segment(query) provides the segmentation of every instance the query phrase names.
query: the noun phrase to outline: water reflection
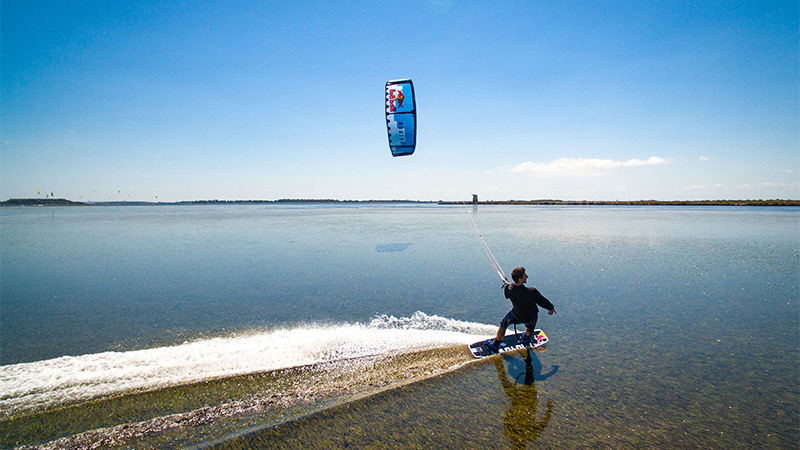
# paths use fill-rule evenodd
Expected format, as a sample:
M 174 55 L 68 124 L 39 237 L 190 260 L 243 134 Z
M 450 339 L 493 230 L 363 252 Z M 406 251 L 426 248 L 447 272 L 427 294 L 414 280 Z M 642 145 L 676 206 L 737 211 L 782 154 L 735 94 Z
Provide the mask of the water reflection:
M 534 351 L 528 350 L 521 350 L 522 359 L 508 354 L 504 354 L 494 360 L 499 378 L 504 390 L 510 401 L 510 406 L 503 418 L 504 431 L 511 443 L 511 449 L 525 449 L 528 443 L 533 443 L 549 422 L 553 407 L 552 401 L 548 400 L 546 404 L 545 412 L 540 420 L 536 420 L 538 409 L 538 395 L 535 382 L 544 380 L 555 374 L 558 370 L 559 366 L 554 366 L 546 373 L 542 373 L 542 366 Z M 508 366 L 508 371 L 504 366 L 504 361 Z
M 384 244 L 379 244 L 375 246 L 376 251 L 380 253 L 397 252 L 401 252 L 405 250 L 413 244 L 410 243 L 388 243 Z

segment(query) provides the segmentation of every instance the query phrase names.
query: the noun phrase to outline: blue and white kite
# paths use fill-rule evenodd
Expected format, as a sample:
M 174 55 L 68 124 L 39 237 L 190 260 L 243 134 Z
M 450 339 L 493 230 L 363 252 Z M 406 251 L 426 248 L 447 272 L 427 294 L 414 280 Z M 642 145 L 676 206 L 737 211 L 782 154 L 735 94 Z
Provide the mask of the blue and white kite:
M 414 153 L 416 145 L 416 134 L 417 126 L 414 90 L 411 78 L 399 80 L 387 81 L 385 88 L 385 105 L 388 136 L 390 149 L 394 157 L 410 155 Z

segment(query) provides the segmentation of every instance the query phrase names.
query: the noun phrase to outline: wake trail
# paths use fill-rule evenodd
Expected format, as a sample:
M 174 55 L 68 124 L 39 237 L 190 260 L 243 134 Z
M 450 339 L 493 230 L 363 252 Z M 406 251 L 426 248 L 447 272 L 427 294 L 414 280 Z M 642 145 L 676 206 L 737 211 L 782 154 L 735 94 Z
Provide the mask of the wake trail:
M 175 346 L 122 352 L 108 352 L 77 356 L 68 356 L 47 360 L 0 367 L 0 418 L 128 392 L 153 390 L 216 379 L 368 357 L 416 352 L 450 346 L 467 345 L 480 336 L 493 335 L 495 326 L 450 319 L 418 312 L 410 317 L 377 316 L 368 324 L 312 325 L 194 341 Z

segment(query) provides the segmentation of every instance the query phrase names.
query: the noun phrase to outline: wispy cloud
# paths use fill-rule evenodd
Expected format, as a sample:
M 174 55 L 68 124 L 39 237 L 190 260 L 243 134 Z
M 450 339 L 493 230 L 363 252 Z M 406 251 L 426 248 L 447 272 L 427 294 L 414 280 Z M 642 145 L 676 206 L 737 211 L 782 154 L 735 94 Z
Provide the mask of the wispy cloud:
M 788 183 L 764 182 L 757 184 L 744 184 L 735 186 L 738 188 L 742 188 L 765 187 L 800 187 L 800 181 L 794 181 L 796 182 Z
M 707 156 L 700 156 L 699 159 L 701 161 L 707 161 L 711 160 L 711 157 Z
M 725 187 L 721 184 L 715 184 L 711 185 L 698 185 L 682 186 L 682 189 L 694 191 L 701 190 L 718 189 L 722 189 Z
M 651 166 L 665 164 L 668 162 L 666 159 L 656 156 L 652 156 L 645 160 L 639 159 L 621 160 L 617 160 L 594 158 L 562 158 L 549 162 L 526 162 L 518 165 L 510 170 L 513 172 L 529 172 L 542 175 L 565 175 L 580 176 L 601 175 L 617 168 L 632 167 Z
M 739 189 L 772 188 L 800 187 L 800 181 L 789 183 L 783 183 L 769 182 L 741 184 L 735 185 L 733 186 L 720 184 L 700 185 L 687 185 L 681 186 L 682 189 L 692 191 L 715 190 L 728 189 L 732 188 Z

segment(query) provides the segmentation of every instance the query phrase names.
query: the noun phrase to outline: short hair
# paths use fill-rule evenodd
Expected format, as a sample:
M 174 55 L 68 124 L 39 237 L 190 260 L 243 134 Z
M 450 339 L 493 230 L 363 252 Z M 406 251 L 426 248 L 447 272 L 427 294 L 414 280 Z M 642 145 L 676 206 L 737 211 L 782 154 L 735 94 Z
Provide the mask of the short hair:
M 522 278 L 525 273 L 525 268 L 523 267 L 518 267 L 514 269 L 513 270 L 511 274 L 513 280 L 516 284 Z

